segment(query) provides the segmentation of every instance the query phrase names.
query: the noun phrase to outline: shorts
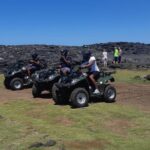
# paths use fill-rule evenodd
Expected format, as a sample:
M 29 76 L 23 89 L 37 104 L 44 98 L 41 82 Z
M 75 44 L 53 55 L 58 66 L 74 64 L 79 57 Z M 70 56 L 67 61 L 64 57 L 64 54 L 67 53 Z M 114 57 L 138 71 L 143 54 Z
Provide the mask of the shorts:
M 65 67 L 61 68 L 61 71 L 64 72 L 68 72 L 68 73 L 72 70 L 68 67 Z
M 35 69 L 36 71 L 37 67 L 31 64 L 29 64 L 28 66 L 27 64 L 27 69 L 30 70 L 34 70 Z
M 94 79 L 97 80 L 100 76 L 100 72 L 98 71 L 92 71 L 94 72 L 90 72 L 89 75 L 93 75 L 92 74 L 94 75 Z
M 118 62 L 118 57 L 114 57 L 114 61 L 117 62 Z

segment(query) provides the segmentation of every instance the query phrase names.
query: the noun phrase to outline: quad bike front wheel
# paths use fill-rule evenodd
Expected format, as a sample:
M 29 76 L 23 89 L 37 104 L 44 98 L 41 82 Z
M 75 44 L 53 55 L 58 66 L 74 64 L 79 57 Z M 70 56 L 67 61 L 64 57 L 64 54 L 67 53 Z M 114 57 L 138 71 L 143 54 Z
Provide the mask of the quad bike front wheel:
M 72 106 L 76 108 L 79 108 L 88 106 L 89 98 L 89 94 L 86 89 L 82 88 L 76 88 L 78 89 L 74 89 L 71 94 L 70 99 Z
M 32 88 L 32 94 L 34 98 L 39 97 L 41 93 L 40 89 L 35 85 L 33 85 Z
M 107 86 L 106 87 L 104 93 L 104 100 L 109 103 L 115 102 L 116 94 L 116 90 L 113 86 L 109 85 Z
M 21 78 L 15 78 L 11 80 L 10 85 L 11 89 L 14 90 L 21 90 L 23 87 L 23 82 Z
M 54 84 L 52 88 L 52 97 L 56 105 L 57 104 L 67 104 L 68 102 L 68 95 L 66 94 L 67 95 L 63 95 L 65 94 L 60 92 L 58 87 Z
M 60 103 L 59 102 L 59 99 L 57 93 L 58 89 L 56 85 L 54 84 L 52 88 L 52 96 L 55 103 L 56 104 Z

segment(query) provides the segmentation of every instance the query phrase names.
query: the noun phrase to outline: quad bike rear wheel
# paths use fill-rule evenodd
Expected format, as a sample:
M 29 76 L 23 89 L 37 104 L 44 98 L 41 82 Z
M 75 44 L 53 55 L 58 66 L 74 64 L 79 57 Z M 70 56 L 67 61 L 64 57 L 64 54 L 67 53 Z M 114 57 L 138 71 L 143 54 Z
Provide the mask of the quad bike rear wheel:
M 10 89 L 10 80 L 6 78 L 5 77 L 4 84 L 4 85 L 6 89 Z
M 109 86 L 106 86 L 104 93 L 104 100 L 109 103 L 115 102 L 116 96 L 116 89 L 111 85 L 107 85 Z
M 23 87 L 23 82 L 21 78 L 15 78 L 11 80 L 10 85 L 11 89 L 14 90 L 21 90 Z

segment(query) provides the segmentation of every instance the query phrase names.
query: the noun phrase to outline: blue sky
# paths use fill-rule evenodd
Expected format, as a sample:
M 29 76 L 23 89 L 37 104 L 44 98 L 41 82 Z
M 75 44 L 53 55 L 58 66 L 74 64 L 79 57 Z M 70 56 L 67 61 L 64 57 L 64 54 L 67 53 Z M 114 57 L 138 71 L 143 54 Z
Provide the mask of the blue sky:
M 0 44 L 12 45 L 23 44 L 48 44 L 71 45 L 78 45 L 99 43 L 108 42 L 124 41 L 133 42 L 139 42 L 150 43 L 150 0 L 0 0 Z

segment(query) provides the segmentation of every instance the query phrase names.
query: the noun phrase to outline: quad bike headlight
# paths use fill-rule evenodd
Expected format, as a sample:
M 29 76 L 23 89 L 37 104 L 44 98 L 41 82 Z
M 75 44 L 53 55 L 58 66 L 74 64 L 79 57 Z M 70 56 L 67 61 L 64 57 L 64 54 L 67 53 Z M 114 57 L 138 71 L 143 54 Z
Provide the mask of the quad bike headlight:
M 102 80 L 101 82 L 100 80 L 100 84 L 103 84 Z
M 87 73 L 83 73 L 83 76 L 87 77 L 89 75 Z
M 71 84 L 75 84 L 80 80 L 76 79 L 73 79 L 71 82 Z
M 52 80 L 55 78 L 55 75 L 50 75 L 52 76 L 48 76 L 50 77 L 47 79 Z
M 16 71 L 13 71 L 11 74 L 12 76 L 16 74 Z
M 22 67 L 21 69 L 22 71 L 26 71 L 26 67 Z
M 35 73 L 33 77 L 34 78 L 37 80 L 39 79 L 39 74 L 37 73 Z

